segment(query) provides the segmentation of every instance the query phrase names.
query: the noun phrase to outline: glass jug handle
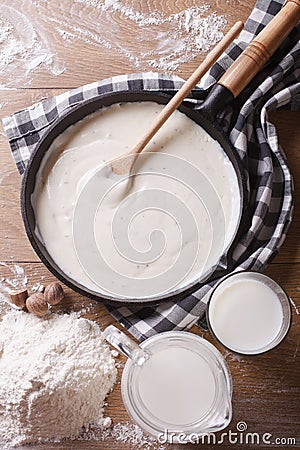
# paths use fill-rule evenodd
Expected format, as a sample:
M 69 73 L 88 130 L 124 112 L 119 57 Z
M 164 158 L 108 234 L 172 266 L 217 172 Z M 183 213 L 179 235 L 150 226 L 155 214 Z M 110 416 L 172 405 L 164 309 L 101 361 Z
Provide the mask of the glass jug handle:
M 137 366 L 141 366 L 149 359 L 150 355 L 147 351 L 143 350 L 140 346 L 127 336 L 121 331 L 113 325 L 109 325 L 103 332 L 104 338 L 115 348 L 133 361 Z

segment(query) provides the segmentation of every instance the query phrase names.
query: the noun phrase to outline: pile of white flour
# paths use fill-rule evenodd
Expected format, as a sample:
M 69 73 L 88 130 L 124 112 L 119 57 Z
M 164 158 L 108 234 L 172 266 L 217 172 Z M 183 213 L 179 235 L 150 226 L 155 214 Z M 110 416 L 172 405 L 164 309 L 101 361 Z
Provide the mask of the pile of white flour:
M 73 437 L 82 431 L 83 426 L 88 429 L 90 424 L 102 425 L 103 421 L 103 405 L 106 395 L 112 388 L 116 380 L 117 372 L 110 350 L 103 340 L 102 334 L 97 324 L 86 319 L 78 318 L 75 313 L 68 315 L 52 314 L 48 319 L 41 319 L 25 312 L 11 311 L 0 322 L 0 448 L 26 443 L 30 443 L 55 438 Z

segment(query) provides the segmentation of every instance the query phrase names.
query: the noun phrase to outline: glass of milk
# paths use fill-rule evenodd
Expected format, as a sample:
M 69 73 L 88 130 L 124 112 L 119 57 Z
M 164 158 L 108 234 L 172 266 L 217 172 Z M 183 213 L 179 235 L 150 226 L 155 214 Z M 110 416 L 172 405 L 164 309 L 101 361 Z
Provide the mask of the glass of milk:
M 230 423 L 232 412 L 231 402 L 232 388 L 231 377 L 226 363 L 220 352 L 211 344 L 202 338 L 189 332 L 166 332 L 158 334 L 147 339 L 139 345 L 135 343 L 123 333 L 113 326 L 109 326 L 104 332 L 106 339 L 116 348 L 129 357 L 123 371 L 121 385 L 122 396 L 126 409 L 133 420 L 145 431 L 156 437 L 161 443 L 170 442 L 184 443 L 210 432 L 215 432 L 224 428 Z
M 207 313 L 207 323 L 212 334 L 226 348 L 237 353 L 247 355 L 257 355 L 273 349 L 282 341 L 287 334 L 291 325 L 292 313 L 289 297 L 281 287 L 273 280 L 267 276 L 257 272 L 244 271 L 234 273 L 222 280 L 214 289 L 208 302 Z

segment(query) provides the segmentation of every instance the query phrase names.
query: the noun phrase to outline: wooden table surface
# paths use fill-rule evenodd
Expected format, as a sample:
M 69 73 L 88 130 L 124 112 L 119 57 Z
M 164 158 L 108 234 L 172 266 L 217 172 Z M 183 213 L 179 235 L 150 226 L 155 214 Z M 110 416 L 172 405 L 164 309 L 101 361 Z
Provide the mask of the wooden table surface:
M 100 9 L 96 6 L 105 1 L 71 0 L 45 2 L 41 0 L 1 0 L 0 18 L 15 17 L 17 30 L 21 21 L 31 24 L 35 30 L 37 41 L 41 40 L 44 53 L 48 51 L 53 57 L 27 73 L 25 65 L 31 60 L 21 55 L 15 60 L 2 67 L 0 74 L 0 113 L 2 117 L 36 102 L 81 85 L 115 75 L 152 69 L 151 60 L 159 57 L 158 41 L 141 38 L 146 28 L 131 18 L 138 12 L 143 13 L 145 17 L 156 10 L 167 17 L 191 7 L 203 4 L 201 0 L 180 0 L 159 2 L 155 0 L 122 0 L 118 4 L 124 6 L 123 12 L 109 7 Z M 233 419 L 227 430 L 237 431 L 237 422 L 246 422 L 249 432 L 259 433 L 261 440 L 264 433 L 271 433 L 271 442 L 279 448 L 300 446 L 299 343 L 300 337 L 300 250 L 299 245 L 300 203 L 300 114 L 282 111 L 271 114 L 271 120 L 277 127 L 280 142 L 287 155 L 290 167 L 295 179 L 295 210 L 294 219 L 287 238 L 279 254 L 266 272 L 284 287 L 294 302 L 292 328 L 286 340 L 274 351 L 262 356 L 253 358 L 239 357 L 223 351 L 230 368 L 233 380 Z M 0 196 L 1 226 L 0 238 L 1 260 L 9 265 L 17 264 L 23 267 L 28 277 L 28 288 L 37 282 L 48 283 L 54 278 L 46 269 L 32 250 L 24 231 L 19 206 L 20 177 L 11 156 L 7 138 L 1 132 L 0 139 Z M 67 297 L 61 309 L 68 311 L 89 305 L 88 317 L 98 322 L 102 327 L 115 322 L 103 305 L 92 302 L 67 289 Z M 216 0 L 211 9 L 227 19 L 226 31 L 237 19 L 246 20 L 254 4 L 254 0 Z M 135 448 L 110 437 L 103 441 L 83 441 L 31 446 L 31 450 L 56 449 L 118 449 Z M 116 423 L 130 420 L 123 406 L 120 393 L 120 383 L 109 396 L 106 412 Z M 175 68 L 174 72 L 185 79 L 205 56 L 201 51 L 195 59 L 191 53 L 189 60 Z M 150 33 L 162 32 L 160 40 L 171 35 L 166 19 L 163 24 L 153 28 Z M 244 448 L 246 444 L 235 444 L 225 440 L 223 447 Z M 212 342 L 208 332 L 202 333 L 195 325 L 191 331 L 203 335 Z M 173 450 L 180 449 L 180 445 L 172 445 Z M 289 438 L 297 438 L 297 444 L 293 443 Z M 184 449 L 195 448 L 189 443 Z M 262 443 L 251 448 L 264 447 Z

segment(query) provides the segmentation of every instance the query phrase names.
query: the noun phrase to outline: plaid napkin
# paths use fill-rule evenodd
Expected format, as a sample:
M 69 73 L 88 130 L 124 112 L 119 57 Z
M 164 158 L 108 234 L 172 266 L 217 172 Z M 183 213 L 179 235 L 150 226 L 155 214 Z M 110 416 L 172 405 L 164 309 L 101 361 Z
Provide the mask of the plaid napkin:
M 239 153 L 248 176 L 249 196 L 248 210 L 252 218 L 247 231 L 240 239 L 229 262 L 225 257 L 220 264 L 221 273 L 244 269 L 262 271 L 277 252 L 285 238 L 292 216 L 292 197 L 293 189 L 291 176 L 283 153 L 279 146 L 275 128 L 268 120 L 268 112 L 283 107 L 293 110 L 300 109 L 300 25 L 293 31 L 265 68 L 248 86 L 229 108 L 221 113 L 218 120 Z M 3 126 L 9 141 L 14 159 L 21 174 L 24 173 L 30 154 L 51 123 L 72 107 L 87 99 L 97 97 L 109 92 L 124 90 L 144 90 L 159 91 L 174 94 L 182 84 L 182 80 L 176 76 L 151 73 L 118 76 L 84 86 L 32 106 L 3 119 Z M 216 281 L 203 285 L 198 291 L 177 302 L 164 302 L 154 307 L 144 307 L 124 306 L 119 308 L 107 306 L 111 314 L 136 337 L 142 340 L 156 333 L 169 330 L 183 330 L 202 321 L 206 306 L 206 299 Z M 239 38 L 214 66 L 198 88 L 194 89 L 186 101 L 196 108 L 205 98 L 210 87 L 221 75 L 252 39 L 267 24 L 283 5 L 283 0 L 269 1 L 259 0 L 252 12 Z

